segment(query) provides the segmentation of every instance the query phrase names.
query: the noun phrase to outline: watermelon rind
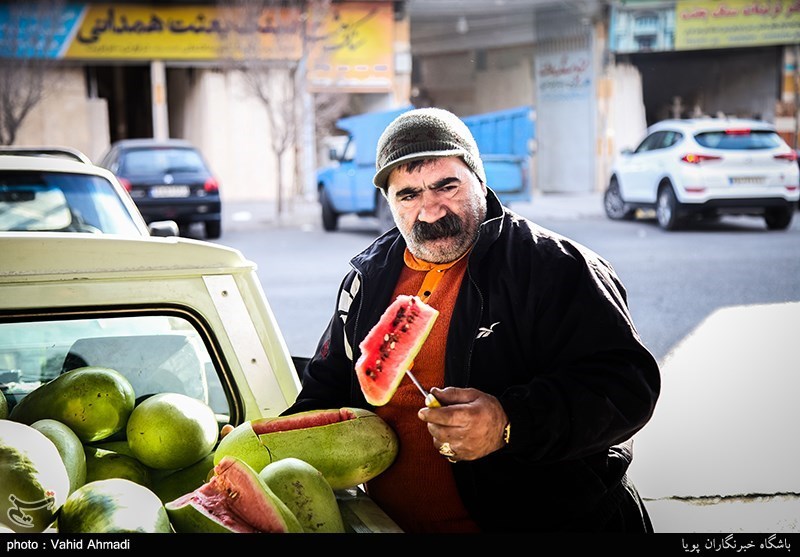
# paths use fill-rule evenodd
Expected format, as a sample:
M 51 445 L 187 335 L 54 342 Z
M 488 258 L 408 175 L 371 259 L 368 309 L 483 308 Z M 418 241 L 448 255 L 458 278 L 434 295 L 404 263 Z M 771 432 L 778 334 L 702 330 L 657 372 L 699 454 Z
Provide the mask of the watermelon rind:
M 0 523 L 18 533 L 41 533 L 50 526 L 70 492 L 70 479 L 69 474 L 56 445 L 44 434 L 32 426 L 7 420 L 0 420 Z

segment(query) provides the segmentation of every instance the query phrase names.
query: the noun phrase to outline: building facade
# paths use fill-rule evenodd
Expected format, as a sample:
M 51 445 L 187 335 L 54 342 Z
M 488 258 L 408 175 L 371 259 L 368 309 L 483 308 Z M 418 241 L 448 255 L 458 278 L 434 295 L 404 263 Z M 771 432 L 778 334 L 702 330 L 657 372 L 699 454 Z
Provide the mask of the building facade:
M 317 11 L 315 16 L 298 12 L 250 16 L 251 26 L 232 27 L 228 16 L 212 3 L 62 3 L 58 27 L 41 56 L 52 58 L 46 95 L 23 122 L 16 144 L 65 144 L 81 149 L 95 160 L 114 139 L 166 135 L 188 139 L 200 147 L 221 180 L 224 199 L 273 199 L 278 185 L 273 140 L 281 130 L 270 116 L 295 113 L 299 124 L 290 147 L 283 151 L 284 168 L 293 169 L 281 182 L 286 193 L 313 196 L 320 120 L 411 104 L 443 106 L 462 116 L 528 104 L 535 108 L 537 145 L 531 162 L 535 191 L 564 193 L 602 191 L 612 159 L 621 149 L 635 147 L 648 125 L 667 117 L 738 115 L 773 121 L 790 144 L 798 146 L 800 0 L 679 0 L 577 1 L 517 0 L 498 4 L 472 0 L 428 0 L 340 2 L 308 1 Z M 7 40 L 20 28 L 7 4 L 0 5 L 0 55 L 32 56 L 18 37 L 16 46 Z M 272 91 L 265 100 L 254 94 L 240 61 L 249 60 L 253 74 L 268 65 Z M 238 33 L 260 39 L 254 44 L 239 42 L 233 50 L 225 39 Z M 297 83 L 292 73 L 301 61 L 308 75 L 307 88 Z M 321 112 L 324 106 L 335 106 L 333 116 Z
M 340 2 L 314 1 L 304 2 L 307 12 L 296 8 L 275 8 L 276 2 L 232 4 L 225 9 L 214 3 L 126 3 L 20 2 L 0 5 L 0 53 L 4 59 L 40 57 L 51 62 L 36 69 L 46 73 L 44 96 L 22 123 L 15 144 L 64 144 L 80 149 L 96 161 L 116 139 L 139 137 L 180 137 L 197 144 L 220 179 L 222 196 L 228 199 L 275 199 L 279 181 L 276 176 L 278 152 L 285 170 L 282 182 L 285 199 L 313 188 L 314 159 L 314 97 L 362 95 L 368 99 L 367 108 L 407 104 L 410 87 L 410 62 L 403 63 L 402 52 L 408 53 L 408 20 L 397 19 L 393 1 Z M 38 45 L 44 42 L 52 46 L 43 51 Z
M 533 102 L 537 116 L 537 150 L 533 162 L 538 192 L 583 192 L 604 190 L 612 160 L 623 148 L 635 148 L 648 125 L 668 117 L 735 115 L 754 117 L 773 122 L 790 145 L 798 146 L 800 1 L 705 0 L 641 0 L 553 2 L 508 2 L 504 12 L 495 5 L 480 11 L 481 2 L 463 1 L 460 14 L 448 16 L 439 6 L 449 3 L 443 0 L 420 9 L 429 19 L 420 23 L 411 16 L 411 46 L 414 63 L 412 89 L 426 103 L 445 106 L 463 114 Z

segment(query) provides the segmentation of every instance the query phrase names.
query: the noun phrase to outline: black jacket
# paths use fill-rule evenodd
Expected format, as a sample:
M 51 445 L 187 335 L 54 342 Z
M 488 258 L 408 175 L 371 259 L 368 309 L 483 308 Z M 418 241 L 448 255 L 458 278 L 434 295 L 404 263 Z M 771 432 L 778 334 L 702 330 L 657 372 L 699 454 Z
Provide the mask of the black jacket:
M 628 310 L 625 289 L 608 263 L 585 247 L 540 227 L 501 206 L 493 191 L 488 194 L 488 213 L 472 252 L 450 324 L 446 356 L 445 385 L 478 389 L 498 397 L 511 423 L 511 445 L 479 460 L 460 462 L 452 466 L 462 498 L 473 517 L 485 531 L 533 531 L 588 530 L 600 528 L 618 500 L 620 481 L 631 461 L 628 440 L 650 420 L 660 391 L 660 375 L 657 362 L 641 342 Z M 354 370 L 359 344 L 387 307 L 403 265 L 404 240 L 396 228 L 376 239 L 370 246 L 351 260 L 352 269 L 341 284 L 336 310 L 303 374 L 301 391 L 295 404 L 284 413 L 347 406 L 370 408 L 363 397 Z

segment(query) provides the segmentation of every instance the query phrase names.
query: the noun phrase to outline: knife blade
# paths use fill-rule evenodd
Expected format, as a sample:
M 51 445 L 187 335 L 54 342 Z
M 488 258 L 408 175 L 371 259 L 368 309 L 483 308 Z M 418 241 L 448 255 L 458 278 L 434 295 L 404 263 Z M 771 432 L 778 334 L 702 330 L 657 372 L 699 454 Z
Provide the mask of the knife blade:
M 441 407 L 440 402 L 436 399 L 434 395 L 425 390 L 410 370 L 406 370 L 407 375 L 422 394 L 425 398 L 425 403 L 426 407 L 432 408 L 437 407 Z

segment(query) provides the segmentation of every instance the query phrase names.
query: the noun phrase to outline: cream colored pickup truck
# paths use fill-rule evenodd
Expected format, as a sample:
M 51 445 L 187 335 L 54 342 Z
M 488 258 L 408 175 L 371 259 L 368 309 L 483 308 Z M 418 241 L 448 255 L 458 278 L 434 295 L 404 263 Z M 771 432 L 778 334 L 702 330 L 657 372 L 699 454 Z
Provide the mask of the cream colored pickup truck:
M 63 233 L 8 233 L 0 233 L 0 386 L 11 407 L 26 394 L 65 371 L 84 365 L 114 368 L 129 379 L 138 398 L 161 392 L 180 392 L 211 405 L 221 426 L 279 414 L 295 399 L 300 385 L 296 369 L 256 274 L 255 265 L 236 250 L 211 243 L 183 238 L 125 238 L 118 236 Z M 359 490 L 339 494 L 344 516 L 354 531 L 398 531 L 395 525 Z

